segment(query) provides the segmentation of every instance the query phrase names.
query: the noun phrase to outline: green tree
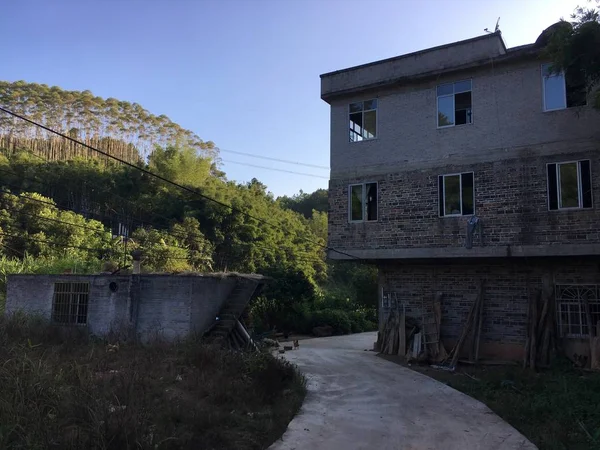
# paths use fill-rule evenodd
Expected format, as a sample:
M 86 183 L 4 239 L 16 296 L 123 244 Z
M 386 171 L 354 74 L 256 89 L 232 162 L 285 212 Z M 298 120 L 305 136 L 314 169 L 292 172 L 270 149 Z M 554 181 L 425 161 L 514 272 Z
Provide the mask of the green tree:
M 325 189 L 318 189 L 311 194 L 306 193 L 301 190 L 299 193 L 291 197 L 284 196 L 279 198 L 279 200 L 283 207 L 287 208 L 302 214 L 305 218 L 310 218 L 314 210 L 315 211 L 327 213 L 328 211 L 328 191 Z
M 578 7 L 572 15 L 570 23 L 563 20 L 548 30 L 549 36 L 542 35 L 542 43 L 546 43 L 545 54 L 553 60 L 553 71 L 564 71 L 568 70 L 580 76 L 592 95 L 594 108 L 600 109 L 600 9 L 589 2 L 590 7 Z M 600 3 L 596 0 L 596 6 Z

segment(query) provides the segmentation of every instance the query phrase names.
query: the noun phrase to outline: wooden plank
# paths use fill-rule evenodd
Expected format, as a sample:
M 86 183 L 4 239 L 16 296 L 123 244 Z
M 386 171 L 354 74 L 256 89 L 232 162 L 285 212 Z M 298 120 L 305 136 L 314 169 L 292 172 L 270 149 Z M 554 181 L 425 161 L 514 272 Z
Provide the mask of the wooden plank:
M 399 346 L 397 354 L 404 357 L 406 353 L 406 320 L 405 309 L 403 305 L 403 310 L 400 317 L 399 334 Z
M 465 326 L 458 341 L 453 350 L 453 355 L 451 360 L 450 367 L 456 367 L 461 349 L 464 342 L 472 326 L 474 317 L 474 313 L 476 308 L 479 301 L 479 293 L 470 309 Z
M 530 350 L 531 340 L 531 329 L 530 322 L 531 324 L 532 307 L 532 303 L 531 299 L 532 295 L 530 294 L 529 298 L 527 314 L 526 329 L 526 339 L 525 343 L 524 356 L 522 365 L 524 369 L 528 366 Z
M 484 298 L 484 287 L 482 282 L 481 287 L 478 316 L 478 322 L 476 331 L 475 336 L 475 357 L 474 359 L 476 363 L 479 359 L 479 355 L 481 336 L 482 330 Z
M 537 334 L 538 314 L 538 301 L 541 294 L 541 290 L 539 290 L 535 296 L 531 298 L 532 303 L 530 323 L 531 330 L 530 331 L 530 342 L 529 363 L 530 367 L 535 370 L 536 365 L 537 353 L 537 342 L 536 338 Z
M 440 362 L 447 359 L 448 355 L 446 350 L 442 342 L 441 337 L 441 326 L 442 316 L 441 301 L 443 296 L 442 292 L 437 292 L 433 307 L 436 324 L 438 342 L 437 346 L 438 350 L 437 355 L 436 362 Z

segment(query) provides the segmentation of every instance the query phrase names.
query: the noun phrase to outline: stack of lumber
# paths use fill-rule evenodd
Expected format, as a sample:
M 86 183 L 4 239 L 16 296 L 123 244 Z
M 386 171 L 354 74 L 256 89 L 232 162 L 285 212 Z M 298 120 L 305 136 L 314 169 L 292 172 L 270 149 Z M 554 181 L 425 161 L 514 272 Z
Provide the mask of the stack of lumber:
M 404 357 L 407 355 L 407 347 L 409 353 L 413 355 L 417 351 L 417 356 L 421 353 L 420 334 L 420 328 L 415 318 L 405 316 L 404 309 L 401 313 L 397 310 L 391 310 L 382 331 L 379 333 L 377 346 L 380 350 L 380 354 L 391 355 L 396 355 Z M 414 345 L 418 342 L 418 346 Z
M 479 349 L 481 337 L 483 317 L 484 281 L 480 282 L 479 292 L 475 301 L 469 311 L 466 323 L 456 344 L 444 362 L 449 363 L 450 369 L 455 369 L 464 346 L 468 341 L 469 349 L 469 359 L 473 362 L 477 362 L 479 358 Z
M 555 317 L 556 319 L 556 306 L 553 283 L 551 275 L 544 275 L 542 278 L 542 288 L 536 291 L 530 298 L 528 313 L 528 323 L 523 365 L 524 368 L 528 366 L 535 370 L 538 367 L 547 367 L 549 366 L 557 346 L 557 339 Z M 584 303 L 587 305 L 587 298 Z

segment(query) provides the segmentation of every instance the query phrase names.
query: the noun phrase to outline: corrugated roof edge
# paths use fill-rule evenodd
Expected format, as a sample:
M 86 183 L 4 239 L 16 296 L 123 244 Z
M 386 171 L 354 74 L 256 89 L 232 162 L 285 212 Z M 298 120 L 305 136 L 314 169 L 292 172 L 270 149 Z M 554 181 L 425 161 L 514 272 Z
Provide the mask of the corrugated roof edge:
M 347 68 L 325 73 L 320 75 L 321 78 L 358 69 L 384 63 L 390 62 L 442 49 L 451 47 L 456 45 L 460 45 L 485 39 L 495 38 L 499 38 L 505 52 L 509 51 L 500 32 L 491 33 L 467 39 L 425 49 L 397 56 L 376 61 Z

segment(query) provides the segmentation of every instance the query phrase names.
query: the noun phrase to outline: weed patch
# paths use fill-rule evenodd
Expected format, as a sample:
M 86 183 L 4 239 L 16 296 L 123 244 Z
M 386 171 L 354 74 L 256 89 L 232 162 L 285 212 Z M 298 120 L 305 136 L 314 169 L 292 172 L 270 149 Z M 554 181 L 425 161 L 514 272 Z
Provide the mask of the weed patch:
M 116 352 L 106 342 L 92 339 L 77 329 L 55 328 L 39 319 L 17 316 L 9 319 L 0 319 L 0 448 L 23 449 L 225 449 L 245 450 L 266 448 L 281 435 L 300 406 L 305 393 L 304 379 L 292 365 L 263 353 L 242 353 L 225 350 L 213 343 L 193 339 L 173 344 L 158 342 L 149 346 L 133 342 L 121 344 Z

